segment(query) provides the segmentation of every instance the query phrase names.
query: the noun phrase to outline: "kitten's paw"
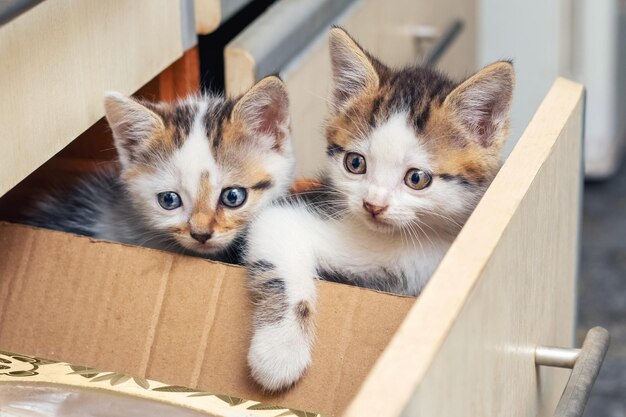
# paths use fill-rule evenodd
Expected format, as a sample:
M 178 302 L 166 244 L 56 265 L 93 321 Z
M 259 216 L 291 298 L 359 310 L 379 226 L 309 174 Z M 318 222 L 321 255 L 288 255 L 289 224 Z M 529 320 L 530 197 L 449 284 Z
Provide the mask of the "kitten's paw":
M 311 343 L 297 326 L 283 322 L 278 324 L 260 327 L 255 330 L 248 356 L 248 360 L 252 377 L 265 389 L 273 392 L 282 390 L 290 387 L 300 379 L 311 363 Z

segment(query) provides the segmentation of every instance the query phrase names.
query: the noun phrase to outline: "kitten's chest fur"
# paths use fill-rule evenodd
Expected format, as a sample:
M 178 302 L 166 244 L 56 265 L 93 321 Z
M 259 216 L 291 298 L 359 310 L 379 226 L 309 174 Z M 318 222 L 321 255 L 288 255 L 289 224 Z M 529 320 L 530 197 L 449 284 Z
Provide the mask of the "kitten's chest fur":
M 419 294 L 452 243 L 453 238 L 446 235 L 424 234 L 411 238 L 401 234 L 382 234 L 361 228 L 353 221 L 346 221 L 336 225 L 337 235 L 335 242 L 326 249 L 327 256 L 319 256 L 318 274 L 321 278 L 330 281 L 346 283 L 398 294 L 415 295 Z

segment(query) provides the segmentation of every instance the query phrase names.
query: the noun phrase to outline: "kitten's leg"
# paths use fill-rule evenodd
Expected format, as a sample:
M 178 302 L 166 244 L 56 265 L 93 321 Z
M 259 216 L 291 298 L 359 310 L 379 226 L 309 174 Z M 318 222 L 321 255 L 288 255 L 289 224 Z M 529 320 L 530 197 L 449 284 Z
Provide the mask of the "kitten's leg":
M 254 379 L 267 390 L 276 391 L 290 386 L 300 378 L 311 363 L 311 352 L 314 338 L 315 280 L 315 245 L 319 244 L 321 232 L 325 225 L 320 219 L 300 207 L 273 207 L 264 211 L 251 227 L 248 237 L 248 252 L 245 259 L 249 270 L 249 284 L 255 304 L 253 322 L 254 330 L 248 360 Z

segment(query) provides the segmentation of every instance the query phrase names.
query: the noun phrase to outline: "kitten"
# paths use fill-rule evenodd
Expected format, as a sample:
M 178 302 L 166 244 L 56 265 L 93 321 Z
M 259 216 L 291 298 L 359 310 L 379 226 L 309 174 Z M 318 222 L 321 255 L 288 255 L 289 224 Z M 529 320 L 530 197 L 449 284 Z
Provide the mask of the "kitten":
M 310 364 L 314 334 L 316 279 L 326 279 L 400 294 L 418 295 L 497 172 L 502 145 L 508 132 L 509 111 L 514 83 L 514 71 L 510 62 L 495 62 L 459 84 L 430 69 L 410 67 L 398 70 L 390 69 L 369 55 L 343 30 L 335 28 L 330 31 L 330 48 L 333 73 L 332 112 L 326 127 L 328 164 L 319 189 L 289 202 L 266 208 L 249 227 L 246 261 L 249 272 L 249 285 L 255 305 L 253 320 L 254 329 L 248 360 L 253 378 L 266 390 L 275 391 L 287 388 L 298 380 Z
M 193 254 L 228 261 L 237 261 L 237 244 L 250 220 L 264 206 L 287 193 L 292 180 L 293 162 L 290 134 L 287 93 L 284 84 L 276 77 L 266 77 L 240 98 L 236 100 L 207 95 L 193 96 L 173 104 L 141 102 L 117 93 L 106 94 L 105 113 L 112 130 L 121 168 L 120 172 L 108 170 L 86 178 L 79 185 L 68 192 L 46 196 L 38 205 L 36 211 L 27 222 L 31 224 L 130 244 Z

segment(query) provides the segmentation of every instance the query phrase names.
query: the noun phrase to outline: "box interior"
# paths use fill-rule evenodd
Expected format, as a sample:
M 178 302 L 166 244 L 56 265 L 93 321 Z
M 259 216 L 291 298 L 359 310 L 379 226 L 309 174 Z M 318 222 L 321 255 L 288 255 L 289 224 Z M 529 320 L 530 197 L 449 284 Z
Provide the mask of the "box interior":
M 0 223 L 0 301 L 0 349 L 138 376 L 215 393 L 221 393 L 333 415 L 340 413 L 348 404 L 413 303 L 413 299 L 327 282 L 319 282 L 318 331 L 312 367 L 302 381 L 285 393 L 272 396 L 264 394 L 249 378 L 246 357 L 251 330 L 251 307 L 245 285 L 245 269 L 235 266 L 143 248 L 96 240 L 66 233 L 7 223 Z

